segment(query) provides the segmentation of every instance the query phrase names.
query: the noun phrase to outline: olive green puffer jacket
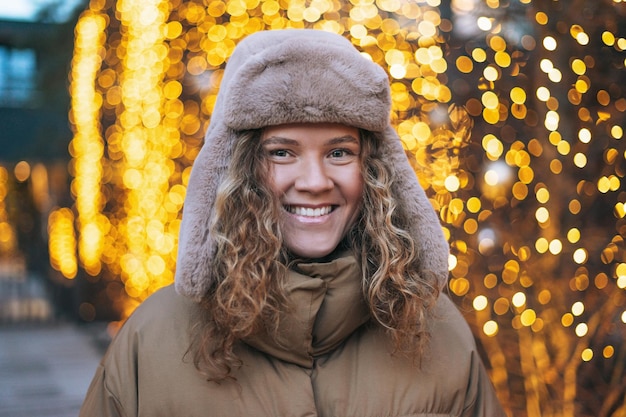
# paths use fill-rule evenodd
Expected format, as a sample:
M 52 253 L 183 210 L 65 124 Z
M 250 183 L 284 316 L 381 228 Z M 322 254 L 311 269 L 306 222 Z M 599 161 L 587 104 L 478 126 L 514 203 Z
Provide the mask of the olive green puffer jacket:
M 280 342 L 267 335 L 260 335 L 238 346 L 237 352 L 244 364 L 235 373 L 236 381 L 207 382 L 188 355 L 190 318 L 195 314 L 198 304 L 176 293 L 172 286 L 161 289 L 141 305 L 121 329 L 98 368 L 81 411 L 81 417 L 201 417 L 302 417 L 306 416 L 333 417 L 432 416 L 497 417 L 504 416 L 476 350 L 474 341 L 467 324 L 454 305 L 445 295 L 440 296 L 430 328 L 431 339 L 428 351 L 419 368 L 403 357 L 392 355 L 388 337 L 382 329 L 368 320 L 367 308 L 361 300 L 357 267 L 353 258 L 347 257 L 323 264 L 300 264 L 299 273 L 292 272 L 289 281 L 291 302 L 297 307 L 287 319 L 281 321 Z

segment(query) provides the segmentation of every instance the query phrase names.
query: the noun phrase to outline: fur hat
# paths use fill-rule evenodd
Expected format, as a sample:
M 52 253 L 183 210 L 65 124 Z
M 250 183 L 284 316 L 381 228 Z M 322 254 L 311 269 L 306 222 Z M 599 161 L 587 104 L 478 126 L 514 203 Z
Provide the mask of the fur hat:
M 339 123 L 383 134 L 383 158 L 394 174 L 392 193 L 413 220 L 410 231 L 415 240 L 422 270 L 435 274 L 440 285 L 444 285 L 448 276 L 448 246 L 435 213 L 409 164 L 397 134 L 390 124 L 390 109 L 391 105 L 389 79 L 381 67 L 362 56 L 348 40 L 339 35 L 315 30 L 297 29 L 260 32 L 251 35 L 239 43 L 226 66 L 217 100 L 205 138 L 205 143 L 194 164 L 190 177 L 180 233 L 175 286 L 178 293 L 199 301 L 209 288 L 215 278 L 211 269 L 211 260 L 215 247 L 210 231 L 217 189 L 230 163 L 230 156 L 233 145 L 229 139 L 228 130 L 246 130 L 287 123 L 322 122 Z

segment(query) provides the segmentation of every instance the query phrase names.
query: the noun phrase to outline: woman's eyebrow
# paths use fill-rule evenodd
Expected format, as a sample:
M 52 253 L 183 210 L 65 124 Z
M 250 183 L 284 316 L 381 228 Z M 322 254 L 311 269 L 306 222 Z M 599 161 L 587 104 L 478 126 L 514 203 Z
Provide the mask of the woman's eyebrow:
M 360 145 L 360 141 L 358 139 L 351 135 L 347 135 L 343 136 L 330 139 L 327 143 L 328 145 L 347 144 L 354 143 L 352 144 Z
M 262 140 L 262 144 L 265 145 L 283 145 L 298 146 L 299 142 L 293 139 L 286 138 L 278 136 L 272 136 Z
M 272 136 L 262 140 L 262 145 L 282 145 L 299 146 L 299 141 L 292 139 L 279 136 Z M 348 144 L 352 143 L 360 146 L 360 141 L 352 135 L 344 135 L 346 136 L 337 137 L 329 139 L 325 144 L 328 145 Z

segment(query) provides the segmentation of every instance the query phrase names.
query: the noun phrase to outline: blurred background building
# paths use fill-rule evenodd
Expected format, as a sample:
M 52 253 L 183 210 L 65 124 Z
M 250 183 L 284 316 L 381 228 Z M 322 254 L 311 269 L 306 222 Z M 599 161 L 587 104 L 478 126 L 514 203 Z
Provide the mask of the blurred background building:
M 51 271 L 48 253 L 47 215 L 54 206 L 71 205 L 67 165 L 70 160 L 67 147 L 72 135 L 68 120 L 69 98 L 67 87 L 67 76 L 71 61 L 75 21 L 86 3 L 53 1 L 33 2 L 26 1 L 18 2 L 2 0 L 0 6 L 0 322 L 48 320 L 57 315 L 75 315 L 69 306 L 66 279 L 59 280 Z
M 626 3 L 620 0 L 169 0 L 92 0 L 60 20 L 56 15 L 61 2 L 44 9 L 37 22 L 0 22 L 0 283 L 4 317 L 59 315 L 83 322 L 107 321 L 112 332 L 149 294 L 173 281 L 179 223 L 189 172 L 210 119 L 225 62 L 240 39 L 257 30 L 312 27 L 340 33 L 388 71 L 392 83 L 393 119 L 405 147 L 440 219 L 451 246 L 449 291 L 469 321 L 499 395 L 511 416 L 626 416 L 626 137 Z M 17 281 L 43 283 L 44 303 L 6 303 L 14 298 Z

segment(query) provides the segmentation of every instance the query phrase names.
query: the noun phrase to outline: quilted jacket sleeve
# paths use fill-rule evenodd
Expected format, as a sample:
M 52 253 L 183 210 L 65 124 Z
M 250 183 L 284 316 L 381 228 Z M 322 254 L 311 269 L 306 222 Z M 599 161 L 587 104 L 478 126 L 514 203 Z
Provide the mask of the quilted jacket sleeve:
M 89 388 L 79 414 L 80 417 L 128 417 L 115 393 L 111 392 L 106 385 L 106 371 L 102 363 L 97 369 Z
M 466 398 L 466 405 L 463 411 L 462 417 L 507 417 L 504 412 L 496 395 L 489 377 L 477 352 L 473 350 L 472 355 L 472 372 L 470 380 L 468 382 L 468 386 Z
M 137 417 L 138 391 L 137 369 L 138 365 L 138 347 L 137 339 L 141 336 L 135 331 L 132 317 L 120 330 L 112 342 L 97 369 L 88 390 L 78 417 Z

